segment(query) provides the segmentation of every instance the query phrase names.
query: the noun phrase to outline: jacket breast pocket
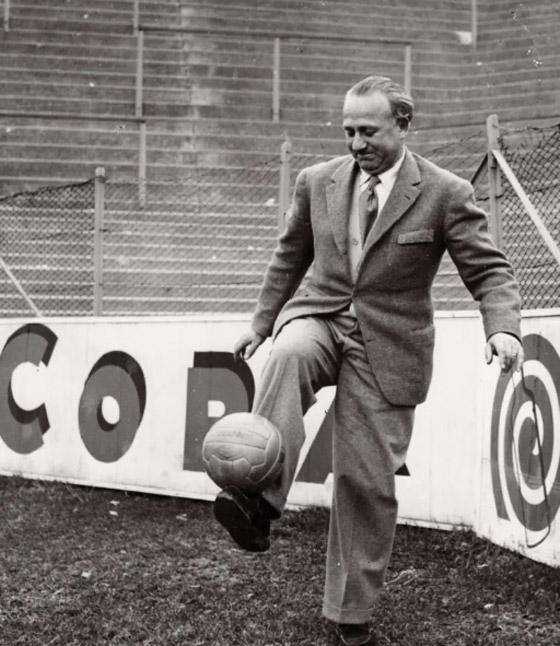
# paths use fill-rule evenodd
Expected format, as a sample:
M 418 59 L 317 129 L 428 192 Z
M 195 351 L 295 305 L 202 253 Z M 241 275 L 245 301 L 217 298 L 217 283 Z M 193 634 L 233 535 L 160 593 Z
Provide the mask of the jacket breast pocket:
M 422 229 L 420 230 L 410 231 L 399 234 L 398 239 L 398 244 L 404 245 L 408 244 L 429 243 L 434 241 L 434 229 Z

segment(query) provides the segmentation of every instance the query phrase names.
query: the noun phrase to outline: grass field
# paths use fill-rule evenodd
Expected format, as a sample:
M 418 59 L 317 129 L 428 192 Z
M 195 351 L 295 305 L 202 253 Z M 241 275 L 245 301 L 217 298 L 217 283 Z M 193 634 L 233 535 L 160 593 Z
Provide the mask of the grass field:
M 327 510 L 289 512 L 274 526 L 272 549 L 264 555 L 249 555 L 235 548 L 226 534 L 213 522 L 210 504 L 186 500 L 0 477 L 0 646 L 138 646 L 335 646 L 332 625 L 320 617 L 328 516 Z M 399 525 L 387 586 L 375 618 L 381 645 L 418 646 L 560 646 L 560 572 L 496 547 L 466 532 L 447 533 Z

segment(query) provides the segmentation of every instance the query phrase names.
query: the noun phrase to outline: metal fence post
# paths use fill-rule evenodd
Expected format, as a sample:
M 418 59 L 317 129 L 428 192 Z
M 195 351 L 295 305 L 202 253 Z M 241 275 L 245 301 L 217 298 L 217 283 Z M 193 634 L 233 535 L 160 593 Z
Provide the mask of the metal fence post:
M 4 0 L 3 24 L 3 28 L 6 33 L 10 30 L 10 0 Z
M 501 203 L 502 189 L 501 184 L 500 169 L 497 161 L 493 154 L 493 150 L 499 150 L 499 122 L 497 114 L 492 114 L 487 118 L 488 156 L 488 177 L 489 199 L 490 217 L 491 231 L 494 242 L 499 249 L 503 249 L 503 237 L 501 215 Z
M 272 118 L 273 122 L 279 122 L 280 118 L 280 76 L 281 54 L 281 40 L 278 36 L 274 38 L 273 57 L 273 85 L 272 108 Z
M 139 16 L 139 0 L 134 0 L 133 7 L 133 35 L 135 35 L 139 30 L 139 25 L 140 21 Z
M 135 117 L 143 117 L 143 88 L 144 46 L 144 32 L 140 29 L 137 33 L 137 52 L 136 81 L 135 104 Z
M 476 50 L 477 46 L 478 32 L 478 13 L 477 0 L 471 0 L 471 25 L 472 49 Z
M 405 45 L 404 60 L 404 88 L 407 94 L 411 95 L 412 75 L 412 46 L 410 43 Z
M 138 178 L 138 197 L 140 206 L 144 207 L 146 203 L 146 190 L 147 168 L 147 129 L 146 122 L 142 121 L 139 126 L 139 155 Z
M 279 234 L 283 231 L 285 224 L 285 216 L 290 204 L 290 192 L 291 188 L 290 184 L 291 170 L 291 142 L 285 141 L 281 147 L 281 160 L 279 183 L 278 216 L 278 224 Z
M 99 166 L 95 172 L 94 222 L 94 309 L 94 316 L 101 316 L 103 312 L 103 244 L 104 222 L 105 192 L 105 169 Z

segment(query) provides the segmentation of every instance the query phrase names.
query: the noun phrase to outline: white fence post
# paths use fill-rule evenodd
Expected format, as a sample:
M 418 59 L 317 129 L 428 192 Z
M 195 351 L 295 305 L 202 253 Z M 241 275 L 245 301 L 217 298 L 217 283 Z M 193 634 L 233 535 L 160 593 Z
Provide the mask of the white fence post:
M 405 45 L 404 62 L 404 88 L 407 94 L 411 95 L 412 77 L 412 46 L 410 43 Z
M 500 202 L 502 193 L 500 171 L 498 163 L 494 155 L 494 150 L 499 150 L 499 122 L 497 114 L 491 114 L 487 120 L 488 154 L 488 179 L 490 216 L 491 232 L 494 242 L 499 249 L 503 249 L 503 237 L 501 215 L 501 206 Z
M 144 32 L 140 29 L 137 33 L 137 55 L 135 99 L 135 116 L 139 118 L 143 116 L 143 78 L 144 56 Z
M 139 155 L 138 178 L 138 197 L 140 206 L 144 207 L 146 203 L 146 191 L 147 169 L 147 126 L 145 121 L 142 121 L 139 126 Z
M 478 34 L 478 11 L 477 0 L 471 0 L 471 39 L 472 49 L 476 50 L 477 46 Z
M 140 19 L 139 16 L 139 0 L 134 0 L 133 7 L 133 35 L 135 35 L 139 30 Z
M 279 184 L 278 215 L 278 224 L 279 234 L 283 231 L 285 224 L 285 216 L 290 204 L 291 176 L 291 142 L 285 141 L 281 147 L 281 160 Z
M 4 0 L 3 24 L 3 28 L 6 33 L 10 30 L 10 0 Z
M 280 119 L 280 77 L 281 55 L 281 39 L 278 37 L 274 38 L 273 57 L 273 85 L 272 108 L 272 119 L 276 124 Z
M 94 222 L 94 316 L 101 316 L 103 312 L 103 246 L 104 224 L 105 196 L 105 169 L 101 167 L 97 167 L 95 174 Z

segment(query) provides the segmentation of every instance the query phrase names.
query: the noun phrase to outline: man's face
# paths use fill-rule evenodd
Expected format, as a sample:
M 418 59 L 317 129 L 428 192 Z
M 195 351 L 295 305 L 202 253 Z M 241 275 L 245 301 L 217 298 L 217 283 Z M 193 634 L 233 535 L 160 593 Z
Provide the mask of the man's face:
M 400 128 L 392 114 L 388 98 L 380 92 L 376 92 L 370 95 L 364 96 L 347 95 L 343 110 L 343 125 L 346 135 L 347 146 L 362 170 L 372 175 L 377 175 L 389 169 L 400 157 L 408 127 Z

